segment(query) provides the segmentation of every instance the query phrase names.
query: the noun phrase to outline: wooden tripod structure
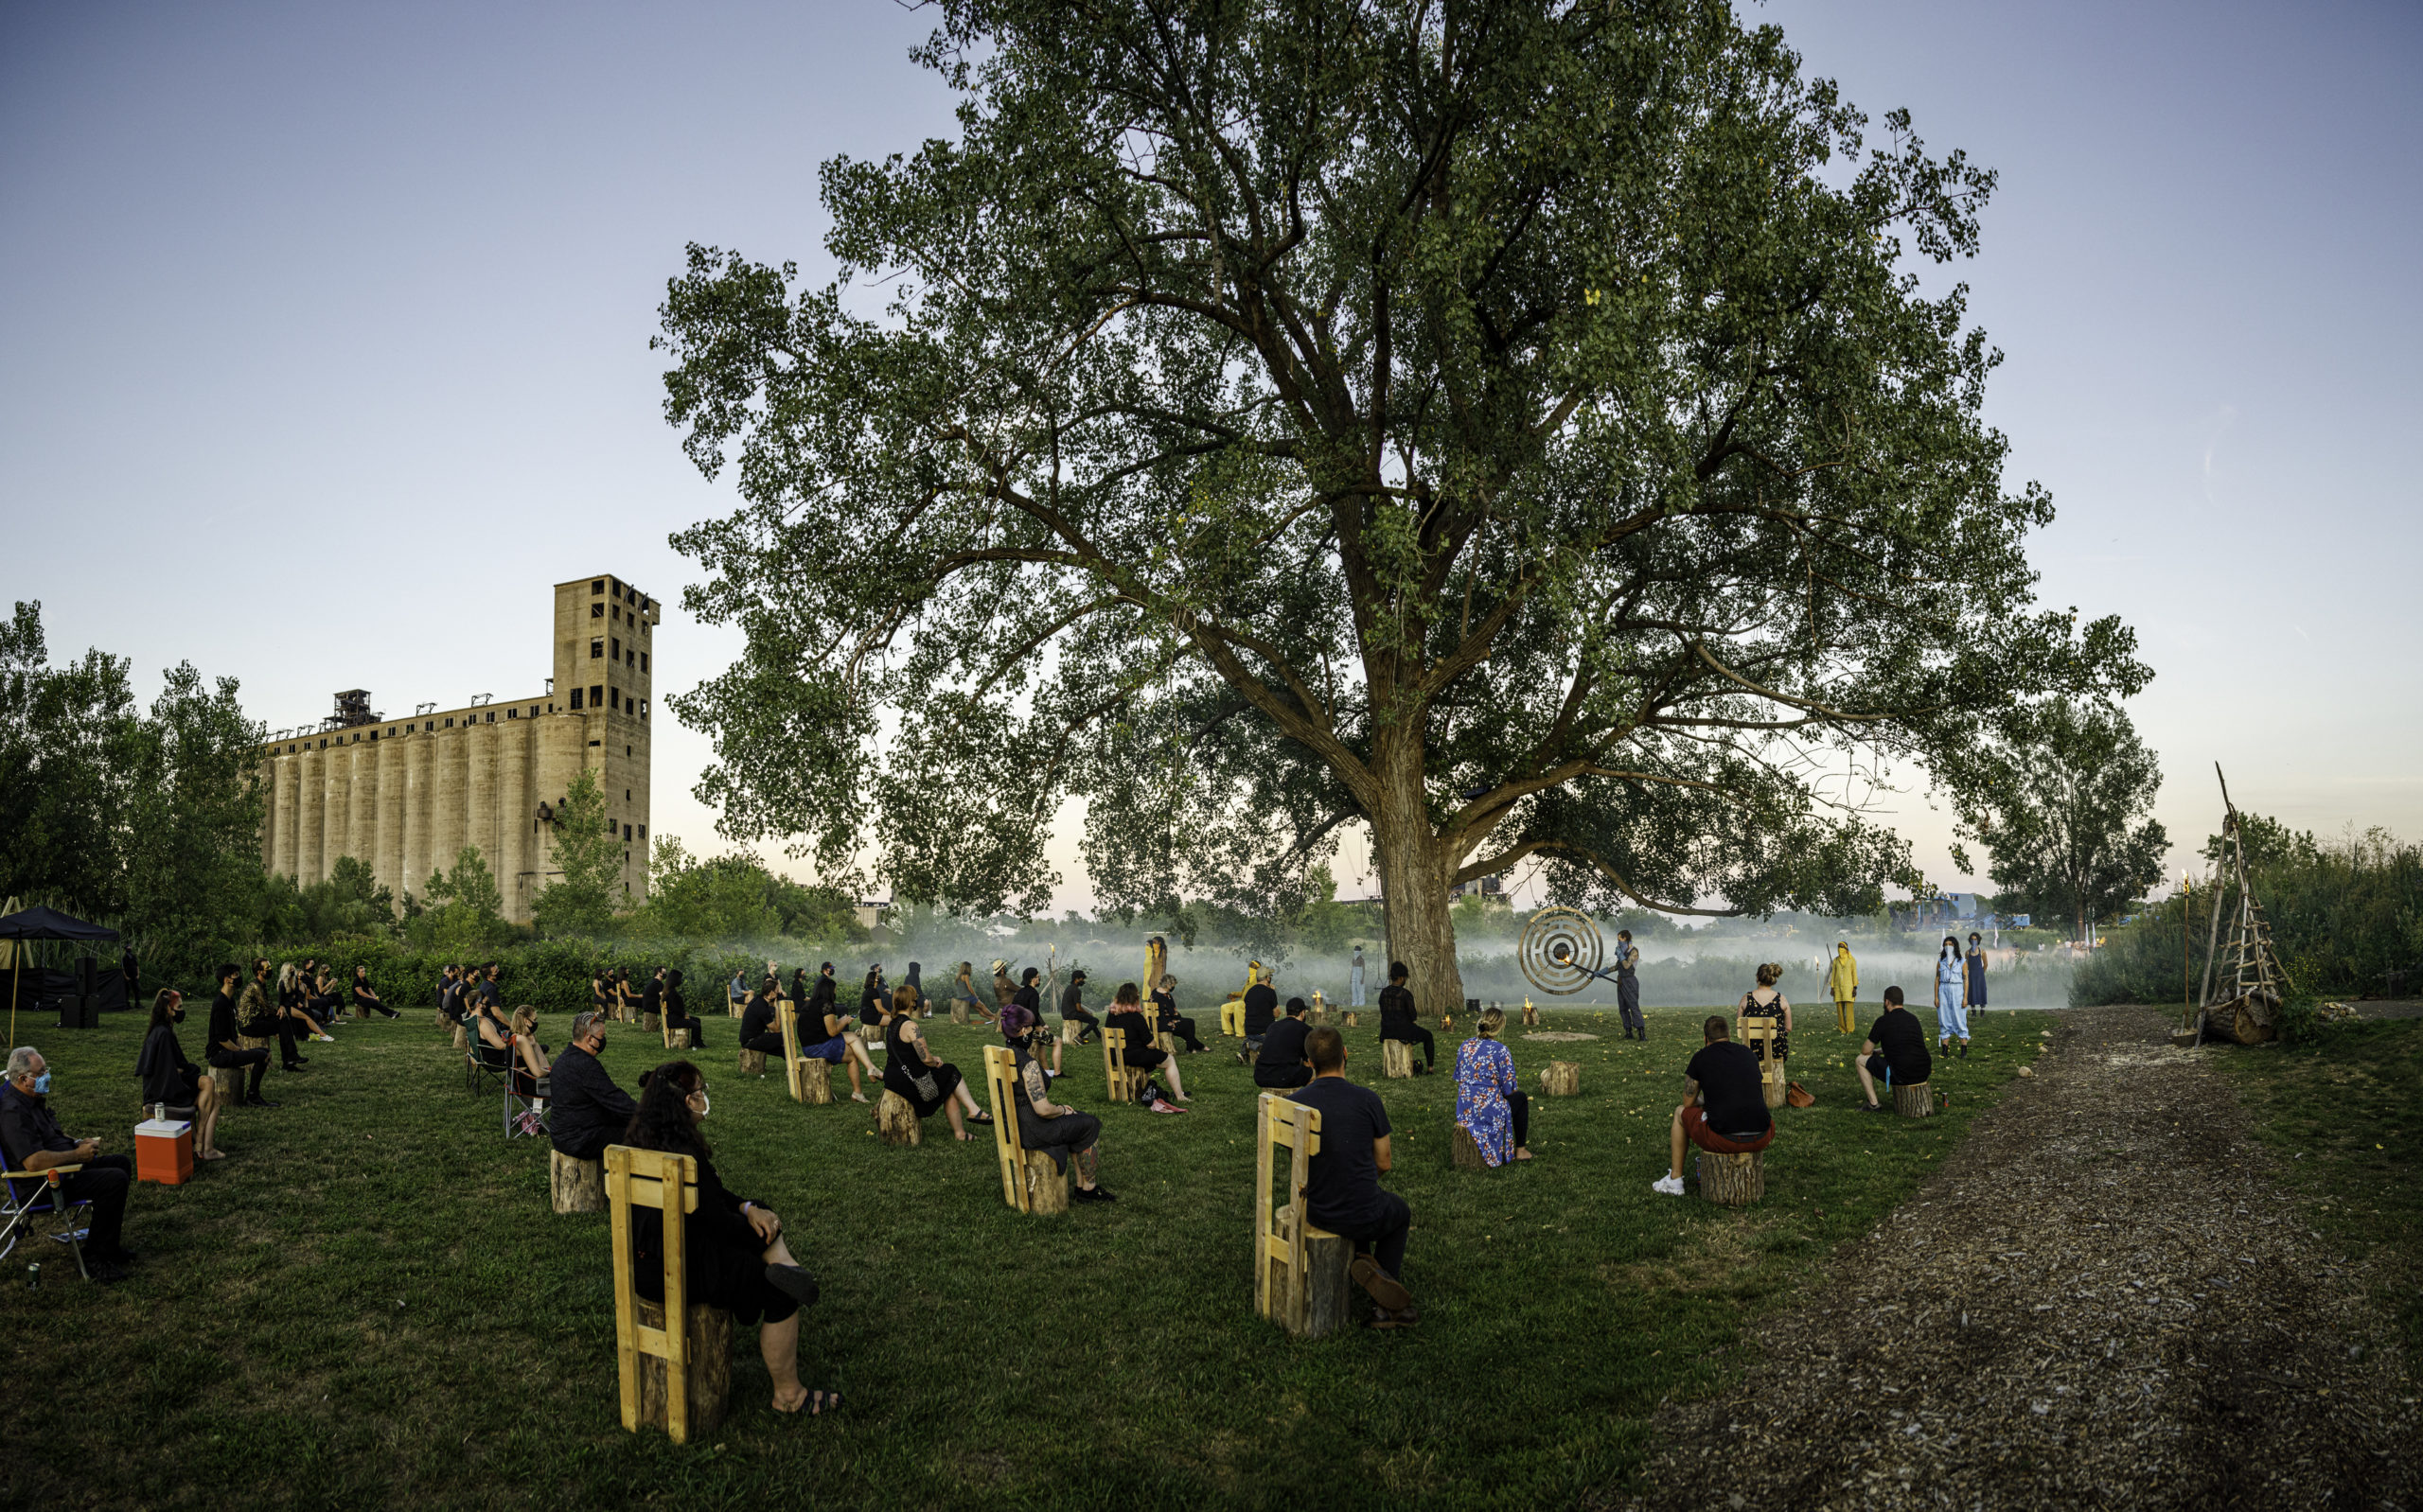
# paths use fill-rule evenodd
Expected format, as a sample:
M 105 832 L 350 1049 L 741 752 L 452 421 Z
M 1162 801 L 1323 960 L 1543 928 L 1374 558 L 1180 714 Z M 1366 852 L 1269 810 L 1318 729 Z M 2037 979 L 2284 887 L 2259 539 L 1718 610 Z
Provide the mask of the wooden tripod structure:
M 2224 875 L 2216 879 L 2206 963 L 2197 1024 L 2189 1026 L 2198 1038 L 2213 1037 L 2248 1045 L 2268 1041 L 2276 1034 L 2275 1015 L 2286 994 L 2287 981 L 2273 943 L 2270 927 L 2250 885 L 2240 821 L 2217 764 L 2225 808 L 2222 836 Z M 2237 896 L 2225 960 L 2220 939 L 2223 906 L 2235 880 Z

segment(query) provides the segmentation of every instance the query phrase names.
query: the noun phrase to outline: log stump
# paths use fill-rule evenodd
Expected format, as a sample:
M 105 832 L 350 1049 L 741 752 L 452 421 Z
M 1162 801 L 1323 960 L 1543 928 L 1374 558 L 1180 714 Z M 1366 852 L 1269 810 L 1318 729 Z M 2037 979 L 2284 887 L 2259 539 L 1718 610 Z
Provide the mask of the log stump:
M 728 1408 L 734 1335 L 733 1318 L 728 1311 L 700 1305 L 687 1307 L 686 1438 L 693 1443 L 719 1428 Z M 667 1429 L 666 1360 L 643 1353 L 638 1360 L 639 1425 Z M 661 1328 L 665 1325 L 663 1304 L 634 1296 L 636 1321 L 640 1327 Z
M 1934 1112 L 1931 1086 L 1925 1082 L 1914 1083 L 1896 1083 L 1892 1089 L 1895 1114 L 1906 1117 L 1922 1117 L 1930 1116 Z
M 443 1010 L 434 1010 L 433 1014 L 434 1025 L 442 1029 L 448 1027 L 449 1021 Z
M 216 1065 L 208 1067 L 208 1074 L 216 1085 L 218 1107 L 222 1110 L 242 1103 L 245 1071 L 243 1067 L 221 1067 Z
M 1071 1179 L 1069 1174 L 1056 1167 L 1049 1154 L 1036 1151 L 1022 1152 L 1023 1172 L 1033 1214 L 1065 1214 L 1070 1206 Z
M 807 1057 L 795 1064 L 800 1101 L 806 1104 L 828 1105 L 834 1100 L 831 1086 L 831 1064 L 819 1058 Z
M 688 1050 L 691 1046 L 692 1031 L 686 1029 L 676 1029 L 665 1032 L 666 1047 L 675 1050 Z
M 1577 1096 L 1579 1092 L 1579 1063 L 1553 1060 L 1541 1073 L 1540 1081 L 1542 1095 L 1565 1097 Z
M 1082 1022 L 1064 1018 L 1061 1029 L 1060 1043 L 1065 1046 L 1074 1046 L 1082 1044 L 1083 1036 L 1087 1027 Z
M 550 1173 L 553 1210 L 557 1214 L 565 1214 L 607 1211 L 608 1204 L 604 1184 L 602 1160 L 581 1162 L 551 1148 Z
M 458 1050 L 467 1050 L 469 1046 L 468 1026 L 463 1023 L 456 1023 L 452 1032 L 452 1047 Z
M 1477 1147 L 1477 1140 L 1468 1129 L 1459 1124 L 1453 1127 L 1451 1159 L 1455 1169 L 1493 1169 Z
M 270 1048 L 272 1043 L 269 1037 L 239 1035 L 239 1047 L 246 1050 Z
M 662 1032 L 661 1024 L 661 1015 L 657 1013 L 643 1013 L 640 1018 L 640 1027 L 646 1032 Z
M 1410 1079 L 1413 1074 L 1413 1062 L 1410 1046 L 1405 1042 L 1396 1040 L 1383 1040 L 1382 1045 L 1383 1076 L 1387 1079 Z
M 965 1027 L 969 1025 L 968 1000 L 962 998 L 951 999 L 949 1010 L 949 1014 L 952 1024 L 961 1027 Z
M 738 1074 L 763 1077 L 766 1073 L 766 1056 L 764 1052 L 744 1049 L 738 1052 Z
M 1359 1013 L 1353 1011 L 1348 1011 L 1343 1016 L 1343 1027 L 1350 1029 L 1359 1028 Z
M 1762 1152 L 1725 1154 L 1702 1150 L 1698 1153 L 1699 1185 L 1702 1196 L 1711 1204 L 1740 1207 L 1763 1197 L 1763 1174 Z
M 886 1090 L 880 1099 L 876 1111 L 878 1132 L 883 1143 L 897 1146 L 919 1146 L 922 1141 L 922 1127 L 913 1106 L 895 1093 Z
M 1780 1063 L 1773 1063 L 1777 1068 L 1776 1074 L 1770 1076 L 1762 1074 L 1761 1086 L 1762 1097 L 1766 1106 L 1771 1110 L 1786 1106 L 1788 1086 L 1780 1069 Z
M 1312 1226 L 1307 1221 L 1304 1243 L 1306 1263 L 1301 1295 L 1298 1294 L 1291 1268 L 1272 1259 L 1269 1295 L 1274 1314 L 1292 1336 L 1316 1339 L 1344 1329 L 1351 1323 L 1353 1241 Z M 1272 1216 L 1279 1238 L 1290 1240 L 1294 1239 L 1296 1215 L 1292 1206 L 1282 1206 Z

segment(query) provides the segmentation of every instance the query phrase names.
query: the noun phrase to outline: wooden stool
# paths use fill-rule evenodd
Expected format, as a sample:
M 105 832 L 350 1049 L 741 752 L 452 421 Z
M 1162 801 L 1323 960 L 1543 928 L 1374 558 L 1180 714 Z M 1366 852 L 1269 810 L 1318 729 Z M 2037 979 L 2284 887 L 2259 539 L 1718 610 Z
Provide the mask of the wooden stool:
M 661 1032 L 661 1014 L 643 1012 L 640 1016 L 640 1026 L 645 1032 Z
M 786 999 L 778 1004 L 777 1019 L 783 1042 L 787 1089 L 794 1101 L 817 1105 L 829 1105 L 832 1101 L 829 1063 L 818 1058 L 805 1057 L 799 1051 L 796 1008 Z
M 1898 1116 L 1908 1117 L 1923 1117 L 1933 1115 L 1934 1107 L 1930 1085 L 1926 1082 L 1913 1083 L 1897 1083 L 1892 1087 L 1894 1110 Z
M 241 1067 L 221 1067 L 213 1065 L 206 1068 L 216 1086 L 217 1107 L 221 1111 L 240 1104 L 243 1095 L 245 1070 Z
M 895 1146 L 920 1146 L 922 1139 L 922 1125 L 911 1104 L 895 1093 L 886 1090 L 878 1102 L 876 1111 L 878 1133 L 883 1143 Z
M 1452 1126 L 1452 1166 L 1458 1169 L 1493 1169 L 1478 1149 L 1476 1138 L 1467 1128 L 1459 1124 Z
M 1350 1010 L 1343 1015 L 1343 1026 L 1349 1029 L 1359 1028 L 1359 1012 Z
M 1318 1150 L 1320 1112 L 1273 1092 L 1259 1097 L 1255 1209 L 1255 1279 L 1257 1313 L 1300 1338 L 1318 1338 L 1343 1328 L 1349 1320 L 1353 1243 L 1343 1237 L 1311 1226 L 1305 1209 L 1310 1157 Z M 1274 1200 L 1273 1174 L 1284 1182 L 1285 1200 Z M 1290 1152 L 1285 1168 L 1280 1168 L 1275 1153 L 1282 1146 Z
M 742 1075 L 752 1075 L 761 1078 L 766 1074 L 766 1057 L 764 1052 L 744 1049 L 738 1052 L 738 1072 Z
M 662 1426 L 677 1444 L 711 1433 L 721 1424 L 728 1404 L 732 1345 L 732 1319 L 727 1311 L 688 1304 L 685 1215 L 697 1208 L 696 1165 L 693 1157 L 611 1145 L 604 1158 L 610 1209 L 619 1386 L 623 1425 L 634 1433 L 644 1424 Z M 663 1303 L 650 1303 L 634 1293 L 630 1213 L 634 1206 L 653 1206 L 663 1211 Z
M 686 1029 L 677 1029 L 664 1031 L 665 1047 L 674 1050 L 685 1050 L 691 1047 L 691 1039 L 692 1031 Z
M 1061 1028 L 1060 1042 L 1064 1046 L 1074 1046 L 1081 1044 L 1086 1026 L 1080 1022 L 1064 1018 Z
M 1783 1062 L 1773 1052 L 1780 1020 L 1773 1016 L 1746 1015 L 1742 1020 L 1743 1044 L 1752 1050 L 1760 1062 L 1761 1091 L 1765 1105 L 1771 1109 L 1784 1106 L 1787 1091 Z
M 1015 1075 L 1015 1051 L 1001 1045 L 983 1047 L 997 1155 L 1006 1205 L 1030 1215 L 1066 1213 L 1070 1205 L 1070 1178 L 1046 1153 L 1025 1150 L 1016 1116 L 1017 1103 L 1009 1083 Z
M 950 1001 L 949 1014 L 953 1025 L 966 1027 L 969 1023 L 968 999 L 953 997 Z
M 1579 1063 L 1552 1060 L 1541 1073 L 1540 1081 L 1543 1096 L 1576 1097 L 1579 1093 Z
M 469 1048 L 468 1024 L 459 1022 L 453 1027 L 452 1037 L 452 1047 L 461 1050 Z
M 1702 1150 L 1698 1152 L 1698 1171 L 1701 1195 L 1708 1202 L 1726 1206 L 1742 1206 L 1763 1197 L 1762 1152 L 1726 1154 Z
M 550 1148 L 550 1175 L 553 1210 L 558 1214 L 605 1211 L 607 1204 L 603 1162 L 576 1160 Z
M 1382 1054 L 1383 1075 L 1385 1079 L 1410 1079 L 1413 1074 L 1413 1063 L 1410 1045 L 1403 1041 L 1389 1039 L 1382 1041 Z

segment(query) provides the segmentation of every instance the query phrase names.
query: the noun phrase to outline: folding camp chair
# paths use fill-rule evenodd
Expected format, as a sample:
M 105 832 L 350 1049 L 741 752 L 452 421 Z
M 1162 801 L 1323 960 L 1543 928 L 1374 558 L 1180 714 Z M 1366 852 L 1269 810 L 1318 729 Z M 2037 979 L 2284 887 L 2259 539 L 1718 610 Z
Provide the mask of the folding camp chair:
M 91 1279 L 81 1247 L 89 1233 L 91 1199 L 68 1199 L 63 1190 L 63 1179 L 81 1170 L 81 1165 L 54 1166 L 40 1171 L 0 1170 L 0 1261 L 9 1257 L 22 1236 L 42 1232 L 44 1220 L 63 1220 L 69 1226 L 44 1235 L 56 1242 L 67 1245 L 75 1256 L 81 1277 Z

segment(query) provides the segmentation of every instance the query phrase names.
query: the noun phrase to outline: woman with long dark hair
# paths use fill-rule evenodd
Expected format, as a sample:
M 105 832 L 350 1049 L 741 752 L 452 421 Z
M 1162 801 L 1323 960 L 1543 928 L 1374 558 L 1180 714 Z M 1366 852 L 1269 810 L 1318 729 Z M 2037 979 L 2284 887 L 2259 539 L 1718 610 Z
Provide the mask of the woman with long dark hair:
M 687 1029 L 690 1034 L 690 1047 L 703 1050 L 703 1024 L 698 1017 L 688 1012 L 681 992 L 683 975 L 679 969 L 667 972 L 662 1011 L 663 1026 L 666 1031 Z
M 888 1056 L 883 1077 L 884 1087 L 911 1104 L 920 1121 L 939 1110 L 946 1110 L 955 1137 L 963 1141 L 972 1138 L 963 1124 L 990 1125 L 992 1116 L 978 1107 L 958 1067 L 937 1057 L 917 1029 L 919 1003 L 911 987 L 905 983 L 895 991 L 885 1035 Z
M 872 963 L 861 987 L 858 1015 L 861 1024 L 871 1026 L 880 1025 L 888 1015 L 888 992 L 883 981 L 880 963 Z
M 923 988 L 920 963 L 912 960 L 909 964 L 901 988 L 914 993 L 916 1016 L 923 1018 L 929 1011 Z
M 1960 1043 L 1960 1055 L 1966 1057 L 1970 1039 L 1965 1002 L 1967 980 L 1965 961 L 1957 937 L 1947 935 L 1942 942 L 1937 966 L 1936 987 L 1939 1052 L 1950 1055 L 1952 1038 L 1957 1037 Z
M 143 1081 L 145 1104 L 165 1104 L 169 1110 L 194 1109 L 196 1119 L 196 1158 L 206 1160 L 225 1158 L 214 1142 L 218 1109 L 216 1083 L 184 1055 L 175 1027 L 185 1019 L 182 994 L 173 989 L 162 989 L 154 998 L 147 1036 L 138 1060 L 137 1076 Z
M 760 1323 L 760 1352 L 772 1382 L 772 1405 L 779 1413 L 820 1412 L 840 1406 L 840 1394 L 804 1389 L 798 1375 L 798 1310 L 818 1297 L 817 1282 L 794 1260 L 775 1212 L 725 1189 L 699 1127 L 712 1111 L 704 1075 L 685 1059 L 663 1064 L 644 1077 L 642 1096 L 622 1142 L 637 1148 L 690 1156 L 696 1164 L 697 1210 L 685 1218 L 685 1283 L 690 1302 L 728 1310 L 737 1324 Z M 633 1205 L 629 1212 L 634 1292 L 660 1305 L 663 1299 L 663 1216 L 661 1208 Z

